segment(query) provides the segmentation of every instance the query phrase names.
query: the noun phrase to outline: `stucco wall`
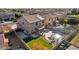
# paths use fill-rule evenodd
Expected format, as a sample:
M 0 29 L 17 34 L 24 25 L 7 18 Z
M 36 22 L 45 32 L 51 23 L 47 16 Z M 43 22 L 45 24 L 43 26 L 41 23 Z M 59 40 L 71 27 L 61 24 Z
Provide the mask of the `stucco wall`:
M 28 23 L 27 20 L 26 20 L 23 18 L 22 18 L 18 20 L 17 24 L 18 28 L 21 28 L 25 30 L 30 33 L 34 32 L 35 30 L 35 28 L 39 28 L 43 26 L 43 25 L 42 21 L 38 21 L 38 23 L 37 21 L 38 25 L 36 25 L 36 22 L 32 23 Z
M 0 34 L 0 48 L 4 46 L 4 34 Z
M 46 16 L 44 23 L 45 28 L 49 23 L 52 27 L 53 23 L 53 18 L 47 18 Z M 49 21 L 49 19 L 50 19 L 50 20 Z
M 1 23 L 0 25 L 0 33 L 2 33 L 3 32 Z
M 21 28 L 30 33 L 33 31 L 34 31 L 35 26 L 33 25 L 35 24 L 31 24 L 27 22 L 24 18 L 22 18 L 18 20 L 17 25 L 18 28 Z

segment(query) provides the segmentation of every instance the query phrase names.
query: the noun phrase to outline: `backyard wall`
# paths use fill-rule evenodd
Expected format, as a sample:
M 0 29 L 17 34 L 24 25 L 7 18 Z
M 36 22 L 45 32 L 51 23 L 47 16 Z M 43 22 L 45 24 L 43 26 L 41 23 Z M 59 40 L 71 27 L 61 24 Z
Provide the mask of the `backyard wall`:
M 30 49 L 23 40 L 19 38 L 15 31 L 13 31 L 17 39 L 18 44 L 23 48 L 27 50 L 29 50 Z
M 74 31 L 67 36 L 66 35 L 65 40 L 67 40 L 69 43 L 78 33 L 78 31 L 76 30 Z

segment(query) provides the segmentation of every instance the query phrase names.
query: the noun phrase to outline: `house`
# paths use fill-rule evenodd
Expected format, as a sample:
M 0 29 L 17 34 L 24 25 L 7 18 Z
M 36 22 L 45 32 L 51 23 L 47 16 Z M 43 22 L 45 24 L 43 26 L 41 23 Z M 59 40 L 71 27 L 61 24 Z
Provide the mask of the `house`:
M 58 16 L 53 14 L 47 13 L 49 14 L 43 14 L 42 16 L 45 18 L 44 25 L 46 28 L 50 28 L 54 26 L 60 22 L 57 20 Z
M 6 22 L 4 23 L 0 23 L 0 33 L 6 33 L 10 31 L 12 29 L 10 25 L 12 23 L 10 22 Z
M 5 14 L 1 13 L 0 16 L 0 23 L 7 21 L 11 21 L 11 20 L 15 19 L 15 14 L 11 13 L 3 13 Z
M 2 25 L 1 23 L 0 25 L 0 33 L 2 33 L 3 32 Z
M 4 41 L 3 43 L 4 39 L 3 34 L 0 34 L 0 47 L 3 47 L 4 45 Z
M 6 36 L 2 33 L 1 35 L 0 33 L 0 49 L 5 48 L 3 47 L 7 48 L 8 46 L 8 42 L 9 42 L 7 38 L 4 37 Z
M 13 29 L 16 29 L 17 28 L 17 24 L 11 21 L 7 21 L 7 22 L 0 23 L 0 33 L 4 32 L 4 33 L 8 32 Z
M 20 28 L 21 28 L 26 31 L 30 34 L 38 32 L 42 29 L 44 28 L 44 21 L 45 19 L 41 16 L 37 14 L 32 15 L 28 15 L 24 14 L 23 17 L 20 18 L 17 22 L 17 27 Z

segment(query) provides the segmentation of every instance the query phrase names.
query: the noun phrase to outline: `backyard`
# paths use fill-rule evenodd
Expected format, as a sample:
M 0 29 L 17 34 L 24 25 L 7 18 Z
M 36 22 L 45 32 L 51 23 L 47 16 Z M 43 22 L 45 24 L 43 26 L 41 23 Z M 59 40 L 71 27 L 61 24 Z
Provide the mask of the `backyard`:
M 47 41 L 42 37 L 37 37 L 39 38 L 31 38 L 31 40 L 26 43 L 32 50 L 51 50 L 53 48 L 52 44 Z M 29 39 L 28 38 L 28 40 L 29 40 Z
M 70 43 L 78 47 L 79 47 L 79 32 L 72 40 Z

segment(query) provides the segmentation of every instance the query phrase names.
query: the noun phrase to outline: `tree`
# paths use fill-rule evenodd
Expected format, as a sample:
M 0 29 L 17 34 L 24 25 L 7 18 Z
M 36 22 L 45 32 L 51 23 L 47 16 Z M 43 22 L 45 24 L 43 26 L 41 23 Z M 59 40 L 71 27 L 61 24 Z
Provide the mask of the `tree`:
M 21 13 L 15 13 L 15 17 L 18 18 L 20 18 L 22 16 Z
M 71 12 L 72 15 L 76 15 L 79 14 L 79 11 L 78 13 L 77 9 L 73 9 Z
M 77 13 L 77 9 L 73 9 L 71 12 L 72 15 L 75 15 Z
M 61 19 L 60 21 L 59 19 L 59 23 L 63 25 L 65 23 L 64 19 Z

